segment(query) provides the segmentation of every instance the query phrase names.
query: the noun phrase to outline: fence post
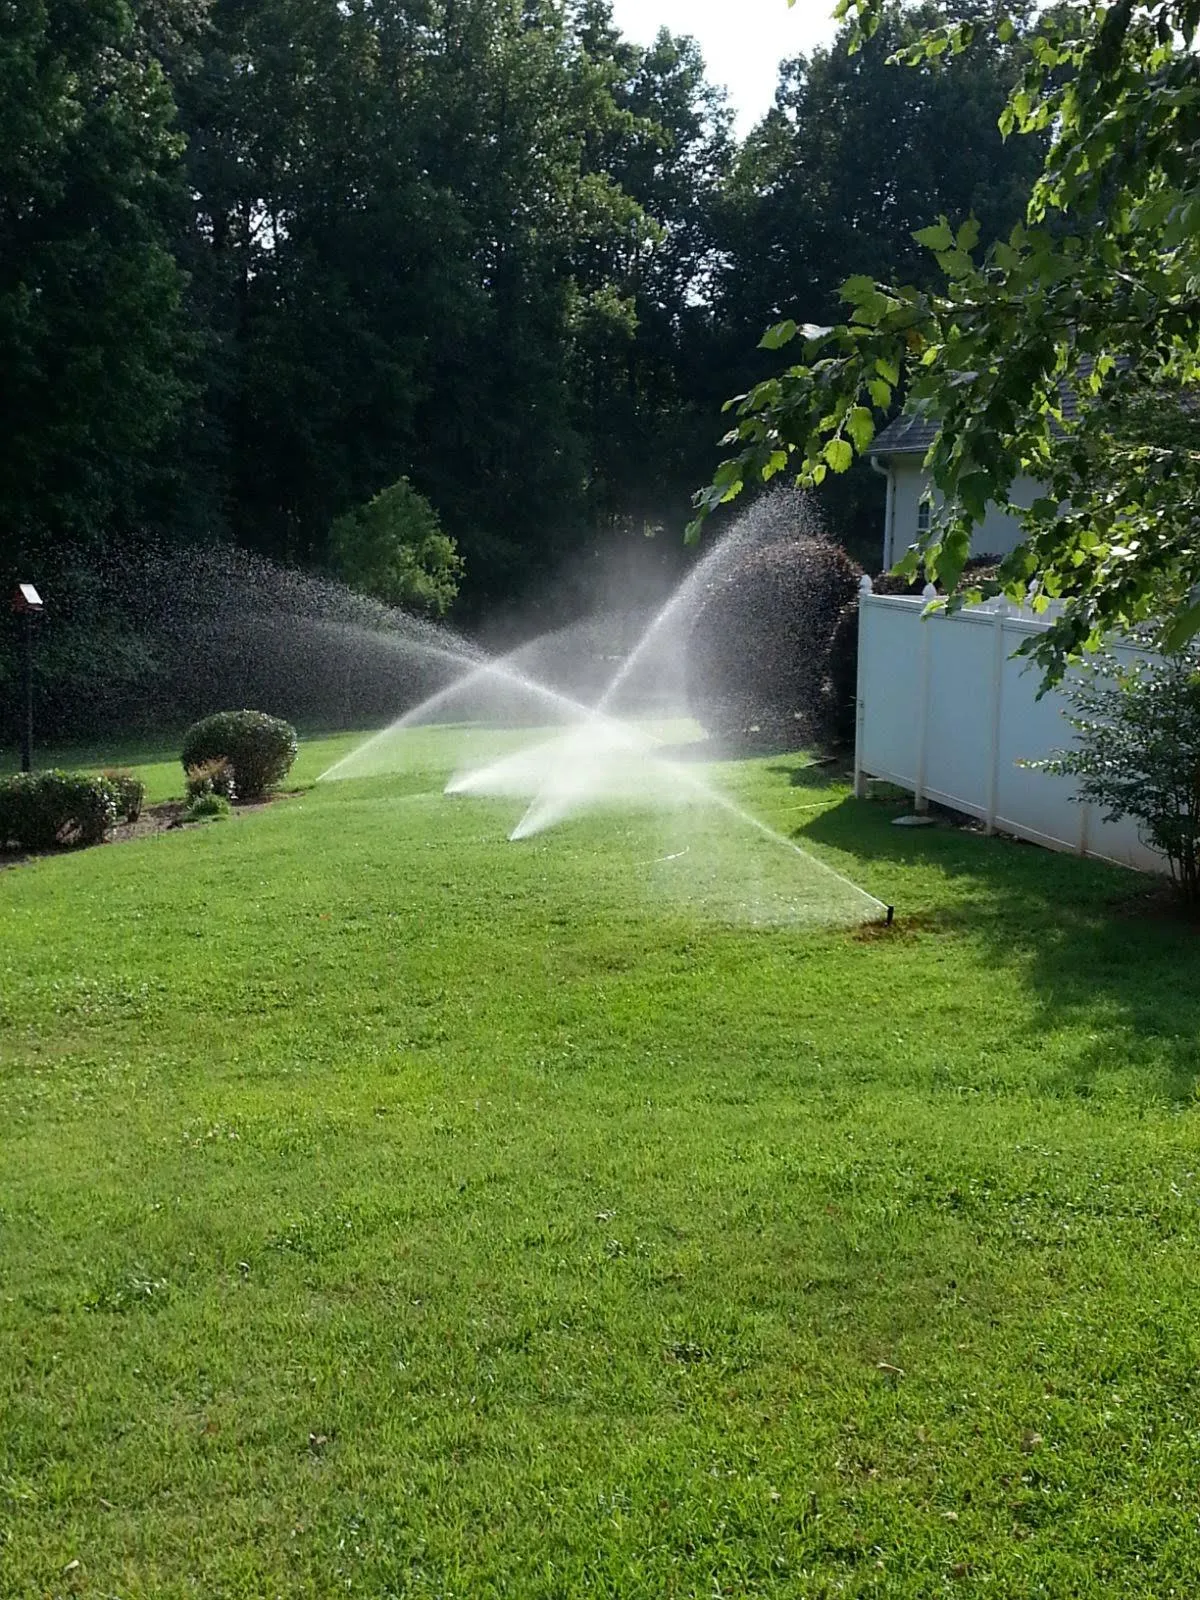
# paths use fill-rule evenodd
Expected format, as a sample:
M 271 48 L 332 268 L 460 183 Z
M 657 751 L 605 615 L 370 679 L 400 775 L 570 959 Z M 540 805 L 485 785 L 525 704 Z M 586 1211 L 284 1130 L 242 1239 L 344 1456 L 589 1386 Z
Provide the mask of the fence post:
M 1009 610 L 1006 600 L 1001 595 L 993 603 L 993 639 L 992 682 L 990 700 L 991 733 L 990 744 L 990 766 L 988 782 L 985 831 L 989 835 L 995 832 L 997 818 L 1002 697 L 1005 661 L 1004 636 L 1004 622 Z
M 864 769 L 864 732 L 865 710 L 864 667 L 867 652 L 866 637 L 867 616 L 869 611 L 868 601 L 874 589 L 870 575 L 864 574 L 859 585 L 859 603 L 856 680 L 856 718 L 854 776 L 854 793 L 858 799 L 866 798 L 866 775 Z
M 920 699 L 918 729 L 918 750 L 914 792 L 914 811 L 919 815 L 928 811 L 928 802 L 925 795 L 931 690 L 931 618 L 923 613 L 919 620 L 921 632 L 920 679 Z M 921 594 L 926 606 L 937 599 L 937 591 L 933 583 L 927 583 Z

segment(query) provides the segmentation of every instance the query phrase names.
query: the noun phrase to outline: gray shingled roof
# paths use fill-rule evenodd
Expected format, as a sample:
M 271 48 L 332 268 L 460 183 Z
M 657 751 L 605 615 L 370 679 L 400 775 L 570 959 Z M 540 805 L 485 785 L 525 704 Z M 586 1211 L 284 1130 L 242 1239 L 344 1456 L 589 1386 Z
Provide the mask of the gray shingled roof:
M 927 415 L 901 414 L 885 427 L 872 442 L 869 453 L 883 455 L 925 455 L 936 437 L 939 427 L 937 420 Z M 1062 413 L 1065 420 L 1074 422 L 1078 417 L 1078 396 L 1074 387 L 1063 381 L 1060 385 Z M 1080 373 L 1085 376 L 1092 368 L 1091 360 L 1080 362 Z M 1120 358 L 1121 364 L 1126 364 L 1126 358 Z
M 871 454 L 910 454 L 925 455 L 937 434 L 939 426 L 936 420 L 923 416 L 907 414 L 902 414 L 885 427 L 872 442 L 870 449 Z

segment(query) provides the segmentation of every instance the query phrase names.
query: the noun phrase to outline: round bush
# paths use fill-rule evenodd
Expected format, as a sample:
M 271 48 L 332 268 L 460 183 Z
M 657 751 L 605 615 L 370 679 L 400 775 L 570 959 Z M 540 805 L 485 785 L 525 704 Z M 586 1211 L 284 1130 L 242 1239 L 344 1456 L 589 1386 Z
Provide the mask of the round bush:
M 103 777 L 57 771 L 20 774 L 0 780 L 0 844 L 28 850 L 46 850 L 61 846 L 82 846 L 100 843 L 118 819 L 118 800 L 112 785 Z
M 710 734 L 758 742 L 813 743 L 838 737 L 842 701 L 847 698 L 845 623 L 840 634 L 841 649 L 835 654 L 834 643 L 847 610 L 856 606 L 860 570 L 837 545 L 815 537 L 785 537 L 751 547 L 724 568 L 702 596 L 691 627 L 687 648 L 688 690 L 692 713 Z M 847 695 L 853 701 L 853 672 Z
M 206 763 L 223 759 L 232 767 L 237 796 L 243 802 L 260 798 L 268 789 L 282 780 L 291 768 L 297 752 L 297 735 L 291 724 L 261 712 L 248 711 L 214 713 L 193 725 L 185 735 L 181 759 L 186 773 Z

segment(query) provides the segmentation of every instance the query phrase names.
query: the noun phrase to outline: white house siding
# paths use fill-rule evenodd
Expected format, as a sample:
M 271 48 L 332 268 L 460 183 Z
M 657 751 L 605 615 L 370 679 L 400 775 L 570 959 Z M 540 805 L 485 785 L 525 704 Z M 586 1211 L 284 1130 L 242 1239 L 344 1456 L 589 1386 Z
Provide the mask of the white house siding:
M 888 462 L 892 490 L 889 501 L 891 523 L 885 534 L 883 569 L 887 570 L 902 557 L 918 537 L 918 511 L 929 481 L 919 456 L 892 456 Z M 1008 511 L 989 505 L 985 520 L 975 528 L 971 551 L 977 555 L 1005 555 L 1020 542 L 1021 528 L 1018 519 Z M 1014 480 L 1012 499 L 1017 506 L 1028 507 L 1042 492 L 1042 487 L 1033 479 L 1022 476 Z

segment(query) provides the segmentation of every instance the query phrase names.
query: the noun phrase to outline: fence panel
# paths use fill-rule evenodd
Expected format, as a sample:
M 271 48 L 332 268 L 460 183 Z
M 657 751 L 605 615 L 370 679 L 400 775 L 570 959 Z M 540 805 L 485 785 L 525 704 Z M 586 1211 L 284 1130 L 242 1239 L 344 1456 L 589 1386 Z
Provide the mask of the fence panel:
M 1041 759 L 1070 742 L 1073 732 L 1065 719 L 1066 699 L 1057 689 L 1038 699 L 1039 673 L 1013 654 L 1026 638 L 1049 625 L 1029 613 L 1010 614 L 1002 602 L 947 614 L 924 615 L 925 599 L 874 595 L 864 588 L 860 616 L 858 732 L 855 781 L 861 794 L 867 777 L 880 777 L 912 790 L 919 809 L 931 798 L 980 819 L 987 825 L 1052 847 L 1100 857 L 1144 870 L 1165 871 L 1165 862 L 1142 843 L 1131 820 L 1111 824 L 1074 799 L 1074 781 L 1022 767 L 1020 762 Z M 1137 652 L 1122 644 L 1117 653 L 1133 659 Z

